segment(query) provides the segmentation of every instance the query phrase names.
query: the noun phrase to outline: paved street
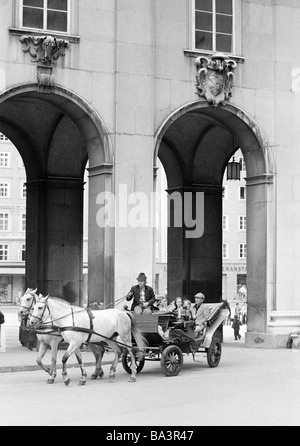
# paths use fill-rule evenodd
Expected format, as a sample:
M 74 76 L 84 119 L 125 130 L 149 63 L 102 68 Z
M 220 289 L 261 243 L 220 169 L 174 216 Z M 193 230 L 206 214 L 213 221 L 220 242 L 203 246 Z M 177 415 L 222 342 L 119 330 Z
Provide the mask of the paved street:
M 128 383 L 128 376 L 119 364 L 115 383 L 111 384 L 108 380 L 108 366 L 104 366 L 105 378 L 101 381 L 88 381 L 85 387 L 78 387 L 79 369 L 70 369 L 72 381 L 69 388 L 65 388 L 60 375 L 55 386 L 47 386 L 44 372 L 29 372 L 5 374 L 0 375 L 1 408 L 0 425 L 57 425 L 142 426 L 173 426 L 256 425 L 300 425 L 300 355 L 290 350 L 250 350 L 225 344 L 221 365 L 215 369 L 208 369 L 205 359 L 193 364 L 191 357 L 185 358 L 184 368 L 177 377 L 167 378 L 161 372 L 159 363 L 146 363 L 144 370 L 139 374 L 137 383 Z M 88 374 L 93 371 L 89 367 Z
M 0 373 L 1 404 L 0 409 L 0 426 L 32 425 L 65 426 L 91 425 L 106 426 L 213 426 L 217 425 L 232 426 L 264 426 L 268 425 L 281 426 L 300 425 L 300 352 L 296 350 L 266 350 L 245 348 L 243 342 L 234 342 L 231 327 L 225 327 L 222 361 L 217 369 L 210 369 L 207 365 L 205 357 L 198 356 L 194 363 L 191 356 L 185 356 L 183 369 L 178 377 L 168 378 L 161 371 L 159 362 L 147 362 L 136 383 L 128 383 L 128 376 L 119 363 L 115 383 L 111 384 L 108 379 L 109 365 L 104 366 L 105 376 L 102 381 L 88 381 L 85 387 L 77 386 L 80 376 L 78 368 L 70 368 L 69 373 L 72 380 L 68 389 L 64 386 L 60 371 L 58 372 L 57 383 L 52 386 L 46 385 L 47 375 L 42 371 Z M 28 363 L 35 364 L 36 353 L 22 348 L 22 355 L 26 356 Z M 89 362 L 91 353 L 83 352 L 84 362 Z M 0 353 L 0 368 L 5 359 L 5 353 Z M 94 368 L 88 366 L 87 370 L 90 377 Z M 7 321 L 14 320 L 14 316 L 8 316 Z M 10 339 L 12 349 L 15 343 Z

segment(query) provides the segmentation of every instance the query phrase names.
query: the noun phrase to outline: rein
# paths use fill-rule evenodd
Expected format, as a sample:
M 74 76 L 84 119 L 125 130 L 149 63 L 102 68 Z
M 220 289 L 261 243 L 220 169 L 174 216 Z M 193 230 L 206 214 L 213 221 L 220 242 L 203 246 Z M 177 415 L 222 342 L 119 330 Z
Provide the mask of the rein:
M 113 303 L 111 302 L 107 305 L 106 305 L 105 309 L 107 309 L 113 305 L 117 306 L 119 304 L 124 300 L 125 300 L 127 296 L 126 295 L 122 297 L 117 300 Z

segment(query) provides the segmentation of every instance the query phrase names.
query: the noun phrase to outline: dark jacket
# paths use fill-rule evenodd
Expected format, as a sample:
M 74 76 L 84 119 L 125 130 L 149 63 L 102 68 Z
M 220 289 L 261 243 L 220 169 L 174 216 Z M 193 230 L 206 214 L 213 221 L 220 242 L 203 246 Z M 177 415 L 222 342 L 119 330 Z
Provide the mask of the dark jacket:
M 238 330 L 242 324 L 241 323 L 239 319 L 235 318 L 234 319 L 232 323 L 232 327 L 234 330 Z
M 132 287 L 126 298 L 127 302 L 133 299 L 133 302 L 131 307 L 131 311 L 133 311 L 136 306 L 140 305 L 140 289 L 139 285 L 137 285 Z M 145 285 L 145 302 L 147 302 L 151 307 L 155 301 L 155 296 L 153 288 L 149 286 Z M 133 295 L 130 294 L 133 293 Z

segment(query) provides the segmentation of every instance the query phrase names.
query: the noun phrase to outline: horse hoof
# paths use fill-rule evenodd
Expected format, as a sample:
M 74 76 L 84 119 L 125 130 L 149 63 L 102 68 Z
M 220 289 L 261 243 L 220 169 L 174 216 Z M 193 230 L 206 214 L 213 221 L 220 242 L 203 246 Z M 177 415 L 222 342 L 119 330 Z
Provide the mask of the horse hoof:
M 69 385 L 71 381 L 69 378 L 63 382 L 66 384 L 64 385 L 68 386 L 69 386 Z
M 110 377 L 109 380 L 110 383 L 114 383 L 114 377 Z
M 136 382 L 136 378 L 131 377 L 129 381 L 130 382 Z
M 99 375 L 92 375 L 91 378 L 91 380 L 97 380 L 98 376 Z
M 81 386 L 85 386 L 86 382 L 87 381 L 80 381 L 78 385 Z
M 104 372 L 103 371 L 99 374 L 99 378 L 102 379 L 104 376 Z
M 47 384 L 54 384 L 54 381 L 56 380 L 52 379 L 48 379 L 47 382 Z

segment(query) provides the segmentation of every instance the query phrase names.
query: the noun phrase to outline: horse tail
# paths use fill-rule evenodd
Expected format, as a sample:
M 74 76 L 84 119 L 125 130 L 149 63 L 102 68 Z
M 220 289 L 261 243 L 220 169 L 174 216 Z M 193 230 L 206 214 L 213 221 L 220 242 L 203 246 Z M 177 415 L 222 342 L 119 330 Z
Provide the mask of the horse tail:
M 146 339 L 142 334 L 141 330 L 138 327 L 133 313 L 127 312 L 127 315 L 130 317 L 131 321 L 131 331 L 132 335 L 134 338 L 138 348 L 138 357 L 140 360 L 143 355 L 142 351 L 143 352 L 148 344 L 148 343 Z

